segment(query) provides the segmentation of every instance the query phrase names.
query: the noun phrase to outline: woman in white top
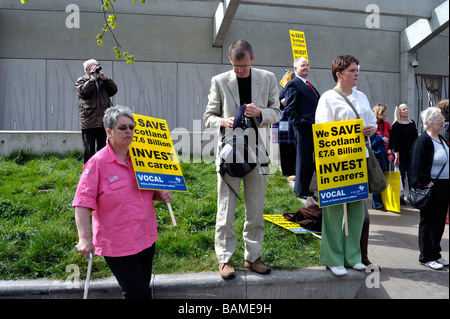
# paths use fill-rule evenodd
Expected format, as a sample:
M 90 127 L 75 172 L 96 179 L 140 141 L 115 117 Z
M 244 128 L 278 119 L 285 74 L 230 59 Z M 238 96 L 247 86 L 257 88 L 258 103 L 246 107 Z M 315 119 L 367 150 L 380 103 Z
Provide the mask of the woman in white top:
M 348 236 L 344 234 L 343 219 L 343 204 L 326 207 L 323 207 L 322 226 L 322 235 L 320 263 L 328 266 L 334 275 L 343 275 L 347 273 L 345 266 L 360 270 L 366 270 L 365 265 L 361 263 L 360 239 L 365 218 L 365 210 L 364 201 L 347 203 L 348 227 Z M 371 109 L 370 104 L 365 94 L 355 89 L 358 83 L 359 69 L 359 61 L 351 55 L 344 55 L 336 58 L 332 64 L 332 75 L 337 84 L 336 87 L 345 94 L 358 113 L 359 118 L 363 119 L 363 134 L 368 137 L 374 134 L 377 128 L 376 118 Z M 322 95 L 318 103 L 315 118 L 316 124 L 329 122 L 351 120 L 357 119 L 357 115 L 347 103 L 343 97 L 333 90 L 329 90 Z

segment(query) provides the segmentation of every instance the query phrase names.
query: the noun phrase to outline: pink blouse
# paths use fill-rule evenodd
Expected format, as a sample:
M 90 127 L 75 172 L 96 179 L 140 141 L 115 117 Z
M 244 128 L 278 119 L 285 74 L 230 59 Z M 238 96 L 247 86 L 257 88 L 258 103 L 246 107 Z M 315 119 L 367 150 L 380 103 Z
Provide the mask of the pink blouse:
M 92 210 L 93 243 L 95 247 L 95 254 L 113 257 L 133 255 L 153 245 L 157 239 L 157 223 L 153 200 L 161 200 L 158 191 L 144 190 L 138 189 L 135 175 L 129 157 L 126 165 L 118 158 L 108 142 L 106 146 L 92 157 L 84 166 L 72 205 L 74 207 L 79 206 L 88 208 Z

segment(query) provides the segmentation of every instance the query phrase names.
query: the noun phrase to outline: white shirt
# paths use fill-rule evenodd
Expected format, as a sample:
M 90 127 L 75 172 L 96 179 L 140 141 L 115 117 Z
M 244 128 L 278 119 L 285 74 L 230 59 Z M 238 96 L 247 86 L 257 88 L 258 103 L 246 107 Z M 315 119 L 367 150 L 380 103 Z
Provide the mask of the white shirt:
M 449 158 L 448 154 L 449 150 L 448 146 L 444 143 L 439 143 L 432 139 L 434 146 L 434 151 L 433 162 L 430 175 L 432 179 L 435 179 L 444 165 L 445 163 L 445 166 L 440 176 L 439 175 L 439 179 L 448 179 L 449 177 Z
M 295 76 L 302 80 L 306 85 L 307 83 L 306 82 L 307 80 L 306 79 L 301 77 L 298 75 Z
M 343 97 L 333 90 L 329 90 L 324 93 L 321 96 L 318 103 L 315 115 L 315 124 L 339 121 L 352 120 L 359 118 L 348 104 Z M 363 119 L 363 127 L 371 125 L 377 128 L 377 123 L 375 115 L 372 110 L 369 102 L 365 94 L 353 88 L 351 96 L 346 96 L 357 112 L 360 119 Z M 368 157 L 368 153 L 366 149 L 366 154 Z

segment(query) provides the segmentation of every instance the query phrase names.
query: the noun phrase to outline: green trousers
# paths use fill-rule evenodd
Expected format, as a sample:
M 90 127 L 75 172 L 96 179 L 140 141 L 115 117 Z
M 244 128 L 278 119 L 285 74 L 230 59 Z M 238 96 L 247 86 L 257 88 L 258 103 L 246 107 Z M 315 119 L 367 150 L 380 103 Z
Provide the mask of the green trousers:
M 337 266 L 341 265 L 350 267 L 361 262 L 360 240 L 362 228 L 365 216 L 364 201 L 358 201 L 356 202 L 347 203 L 348 236 L 345 235 L 344 218 L 344 213 L 343 204 L 327 207 L 323 207 L 322 212 L 322 234 L 320 258 L 320 263 L 329 266 Z

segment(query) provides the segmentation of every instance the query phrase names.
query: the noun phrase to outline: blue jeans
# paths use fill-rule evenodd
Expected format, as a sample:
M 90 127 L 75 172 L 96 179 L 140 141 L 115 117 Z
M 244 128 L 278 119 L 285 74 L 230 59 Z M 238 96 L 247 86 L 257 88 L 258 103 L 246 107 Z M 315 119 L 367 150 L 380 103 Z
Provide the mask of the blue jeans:
M 411 186 L 412 174 L 412 166 L 410 161 L 404 161 L 400 160 L 399 168 L 401 173 L 401 178 L 404 189 L 406 189 L 405 184 L 405 179 L 407 176 L 408 182 L 408 190 L 411 190 Z
M 381 193 L 373 193 L 372 196 L 372 208 L 375 209 L 381 209 L 385 206 L 383 206 Z

